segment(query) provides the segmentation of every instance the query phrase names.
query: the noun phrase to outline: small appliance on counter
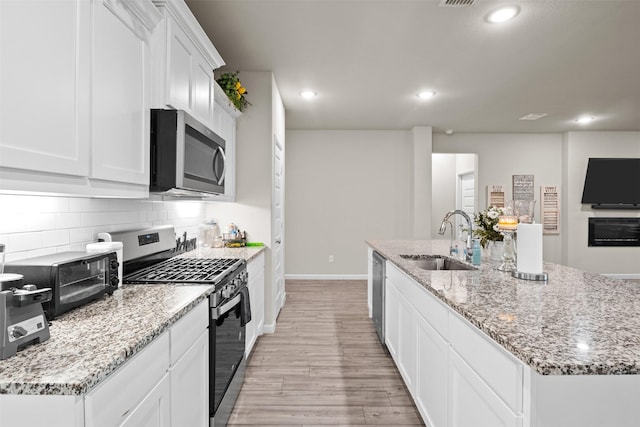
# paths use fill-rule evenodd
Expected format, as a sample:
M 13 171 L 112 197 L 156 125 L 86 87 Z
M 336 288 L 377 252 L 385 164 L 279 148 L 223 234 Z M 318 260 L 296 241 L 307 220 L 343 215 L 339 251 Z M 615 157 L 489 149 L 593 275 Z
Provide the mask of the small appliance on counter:
M 16 273 L 23 276 L 25 281 L 40 289 L 50 288 L 52 293 L 50 300 L 42 304 L 49 320 L 53 319 L 63 313 L 88 303 L 106 294 L 111 295 L 118 287 L 118 264 L 116 252 L 91 253 L 79 252 L 62 252 L 60 253 L 9 262 L 5 266 L 5 272 Z
M 21 274 L 3 273 L 4 265 L 4 245 L 0 244 L 0 361 L 15 355 L 19 350 L 31 344 L 43 342 L 50 338 L 48 322 L 45 318 L 41 303 L 51 300 L 52 293 L 50 288 L 38 289 L 33 285 L 24 285 L 24 278 Z

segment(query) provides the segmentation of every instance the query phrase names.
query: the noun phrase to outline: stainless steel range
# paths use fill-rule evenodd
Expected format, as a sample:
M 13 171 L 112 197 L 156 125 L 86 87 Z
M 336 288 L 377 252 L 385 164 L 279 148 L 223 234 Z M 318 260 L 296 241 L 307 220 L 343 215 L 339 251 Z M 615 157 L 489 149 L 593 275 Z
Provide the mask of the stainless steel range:
M 100 235 L 104 240 L 123 241 L 123 257 L 124 271 L 123 284 L 165 284 L 170 283 L 182 285 L 199 284 L 215 285 L 215 291 L 209 296 L 210 314 L 209 326 L 210 358 L 209 397 L 210 424 L 218 427 L 226 425 L 240 390 L 244 378 L 245 364 L 245 325 L 251 320 L 249 297 L 247 286 L 248 278 L 245 259 L 218 259 L 179 257 L 186 242 L 175 239 L 175 233 L 172 225 L 147 229 L 113 233 Z

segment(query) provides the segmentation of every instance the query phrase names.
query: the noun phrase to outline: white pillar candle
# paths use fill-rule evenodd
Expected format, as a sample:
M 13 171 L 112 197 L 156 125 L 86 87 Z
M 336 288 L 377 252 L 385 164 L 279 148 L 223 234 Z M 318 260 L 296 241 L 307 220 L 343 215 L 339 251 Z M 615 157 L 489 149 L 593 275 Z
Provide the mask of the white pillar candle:
M 537 274 L 543 273 L 543 253 L 542 224 L 531 224 L 519 223 L 517 229 L 517 271 L 522 273 Z

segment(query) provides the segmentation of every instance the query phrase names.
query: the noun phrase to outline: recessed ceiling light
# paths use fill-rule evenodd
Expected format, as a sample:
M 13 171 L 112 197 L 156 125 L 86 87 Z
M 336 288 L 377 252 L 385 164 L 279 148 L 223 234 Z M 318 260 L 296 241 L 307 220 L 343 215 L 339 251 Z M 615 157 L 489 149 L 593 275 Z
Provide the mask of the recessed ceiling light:
M 496 10 L 490 13 L 486 16 L 486 20 L 490 23 L 500 23 L 505 22 L 513 18 L 518 14 L 520 10 L 518 6 L 508 6 Z
M 313 98 L 317 96 L 317 92 L 316 92 L 312 90 L 304 90 L 300 92 L 300 96 L 301 96 L 308 99 Z
M 417 92 L 416 96 L 421 99 L 428 99 L 433 97 L 437 94 L 436 93 L 435 91 L 423 91 L 418 93 Z
M 593 121 L 594 119 L 594 117 L 588 116 L 584 116 L 577 119 L 575 120 L 580 124 L 587 124 Z

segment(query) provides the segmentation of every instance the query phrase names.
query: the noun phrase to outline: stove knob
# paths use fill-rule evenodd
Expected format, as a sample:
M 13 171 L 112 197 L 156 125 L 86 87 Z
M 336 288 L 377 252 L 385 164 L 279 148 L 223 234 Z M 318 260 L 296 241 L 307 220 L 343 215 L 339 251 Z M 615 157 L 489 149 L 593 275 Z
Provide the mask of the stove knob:
M 116 259 L 112 259 L 110 265 L 111 269 L 116 271 L 119 265 L 118 261 Z
M 223 298 L 228 298 L 232 295 L 233 291 L 233 287 L 230 285 L 226 285 L 222 290 L 222 294 Z
M 111 285 L 113 288 L 117 288 L 119 283 L 119 280 L 117 276 L 113 276 L 115 277 L 111 277 L 110 281 Z
M 9 332 L 9 334 L 12 338 L 17 339 L 18 339 L 27 335 L 27 330 L 20 326 L 16 326 L 12 328 L 11 328 Z

